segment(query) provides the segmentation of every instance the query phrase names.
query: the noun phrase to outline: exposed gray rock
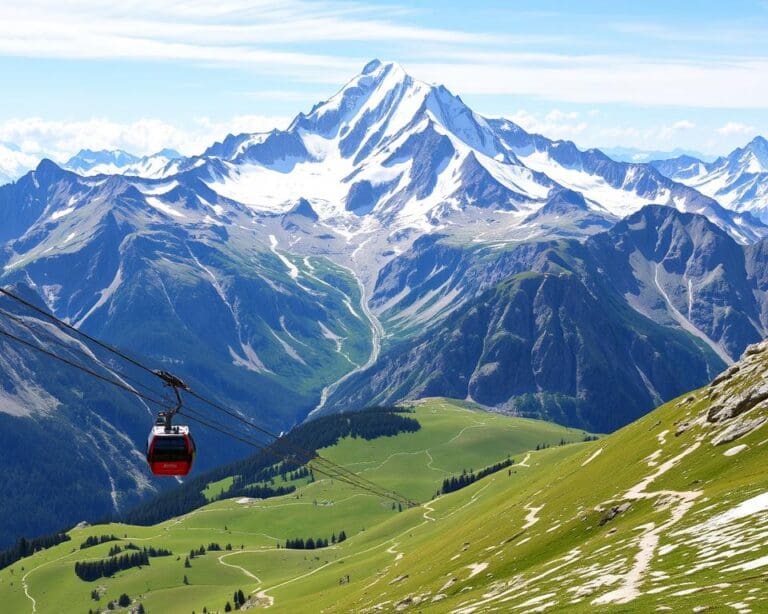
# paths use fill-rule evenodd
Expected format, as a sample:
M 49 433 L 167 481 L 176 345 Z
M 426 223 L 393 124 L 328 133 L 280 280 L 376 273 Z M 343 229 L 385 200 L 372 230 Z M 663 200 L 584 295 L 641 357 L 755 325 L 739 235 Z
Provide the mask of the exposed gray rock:
M 758 354 L 766 350 L 768 347 L 768 345 L 764 342 L 760 343 L 752 344 L 745 349 L 744 356 L 750 356 Z
M 630 503 L 623 503 L 616 506 L 612 506 L 603 516 L 599 522 L 599 525 L 602 526 L 613 519 L 620 514 L 626 511 L 630 508 Z
M 707 421 L 713 423 L 733 418 L 742 414 L 750 410 L 760 403 L 768 398 L 768 381 L 760 386 L 755 388 L 750 388 L 746 392 L 732 396 L 727 396 L 711 406 L 707 414 Z
M 611 432 L 659 404 L 707 382 L 709 369 L 720 369 L 724 364 L 688 335 L 670 335 L 667 328 L 622 305 L 612 286 L 580 279 L 578 275 L 560 271 L 539 273 L 529 272 L 513 276 L 459 307 L 442 323 L 386 351 L 374 366 L 349 378 L 333 392 L 326 405 L 331 409 L 353 409 L 373 403 L 385 403 L 428 396 L 468 397 L 500 412 L 545 419 L 598 432 Z M 551 267 L 562 257 L 553 249 Z
M 709 387 L 714 387 L 722 382 L 726 381 L 732 378 L 735 374 L 739 372 L 740 368 L 738 365 L 734 365 L 713 379 Z
M 752 419 L 742 419 L 731 425 L 724 430 L 712 439 L 712 445 L 718 445 L 728 443 L 738 438 L 755 430 L 763 425 L 768 419 L 765 415 Z

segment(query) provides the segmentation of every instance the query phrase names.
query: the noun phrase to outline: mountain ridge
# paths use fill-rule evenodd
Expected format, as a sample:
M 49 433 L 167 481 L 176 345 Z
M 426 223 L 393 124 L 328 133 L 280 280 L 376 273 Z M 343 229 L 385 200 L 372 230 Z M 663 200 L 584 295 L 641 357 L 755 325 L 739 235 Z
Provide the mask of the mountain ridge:
M 744 146 L 737 148 L 727 155 L 708 163 L 692 157 L 682 157 L 654 161 L 650 163 L 666 176 L 679 181 L 717 199 L 725 206 L 736 211 L 750 211 L 763 220 L 768 214 L 768 142 L 763 136 L 757 136 Z
M 123 174 L 79 175 L 46 159 L 15 183 L 0 188 L 0 284 L 29 288 L 58 317 L 161 368 L 169 368 L 199 390 L 279 433 L 318 409 L 333 409 L 342 393 L 362 401 L 384 391 L 387 370 L 428 350 L 435 366 L 465 378 L 447 382 L 445 374 L 400 368 L 397 396 L 428 388 L 433 394 L 466 380 L 460 394 L 518 411 L 613 429 L 682 389 L 699 384 L 765 330 L 768 300 L 766 249 L 758 240 L 767 229 L 643 165 L 618 164 L 600 153 L 529 134 L 510 122 L 482 118 L 445 88 L 417 82 L 394 63 L 373 62 L 331 97 L 295 119 L 289 129 L 229 137 L 209 148 L 210 155 L 173 160 L 158 177 Z M 645 215 L 646 200 L 671 219 L 644 239 L 628 237 L 639 249 L 624 253 L 610 244 L 592 249 L 588 239 L 616 225 L 624 213 Z M 145 443 L 135 424 L 157 410 L 138 406 L 111 414 L 103 430 L 126 434 L 134 457 Z M 82 480 L 96 492 L 100 510 L 112 504 L 112 493 L 135 492 L 135 480 L 116 466 L 114 490 L 97 467 Z M 72 436 L 59 444 L 67 463 L 76 457 L 79 437 L 74 413 L 34 414 L 45 440 L 47 420 L 59 419 Z M 64 405 L 77 405 L 64 371 L 53 382 L 44 373 L 29 382 Z M 217 436 L 200 433 L 202 447 L 212 444 L 199 469 L 243 453 L 237 446 L 216 446 Z M 641 399 L 634 404 L 599 394 L 600 378 L 619 382 Z M 98 399 L 82 398 L 83 409 L 98 414 L 98 407 L 130 407 L 122 393 L 105 393 Z M 676 206 L 709 214 L 715 225 L 679 223 Z M 569 351 L 569 376 L 558 382 L 555 353 Z M 589 311 L 600 312 L 615 338 L 601 339 Z M 662 254 L 646 250 L 654 232 L 670 250 Z M 606 367 L 605 347 L 627 358 L 624 364 Z M 67 496 L 64 483 L 49 488 L 51 501 Z M 510 376 L 516 364 L 524 365 L 525 387 Z M 445 356 L 464 339 L 473 351 Z M 656 357 L 669 346 L 679 365 Z M 494 330 L 475 316 L 480 311 L 493 316 Z M 460 313 L 465 329 L 451 329 L 451 316 Z M 14 408 L 25 403 L 9 383 Z M 490 393 L 494 385 L 510 393 L 506 400 Z M 18 358 L 35 364 L 30 350 Z M 588 416 L 586 399 L 596 400 Z M 615 281 L 629 297 L 610 287 Z

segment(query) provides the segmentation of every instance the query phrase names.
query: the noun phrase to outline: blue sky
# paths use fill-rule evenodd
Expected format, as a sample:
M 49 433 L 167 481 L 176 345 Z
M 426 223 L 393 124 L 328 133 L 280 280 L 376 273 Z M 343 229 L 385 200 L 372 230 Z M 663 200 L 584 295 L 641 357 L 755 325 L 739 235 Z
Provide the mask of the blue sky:
M 4 76 L 0 110 L 0 162 L 4 156 L 28 161 L 43 153 L 62 159 L 81 147 L 122 147 L 143 155 L 168 145 L 192 154 L 231 131 L 254 131 L 284 125 L 290 117 L 332 94 L 372 57 L 397 61 L 416 78 L 445 85 L 481 114 L 507 116 L 529 129 L 551 137 L 572 139 L 581 146 L 620 146 L 667 150 L 678 147 L 713 154 L 724 153 L 768 129 L 768 1 L 601 1 L 417 2 L 318 2 L 247 0 L 169 0 L 153 3 L 125 0 L 113 6 L 100 0 L 29 0 L 0 7 L 0 75 Z

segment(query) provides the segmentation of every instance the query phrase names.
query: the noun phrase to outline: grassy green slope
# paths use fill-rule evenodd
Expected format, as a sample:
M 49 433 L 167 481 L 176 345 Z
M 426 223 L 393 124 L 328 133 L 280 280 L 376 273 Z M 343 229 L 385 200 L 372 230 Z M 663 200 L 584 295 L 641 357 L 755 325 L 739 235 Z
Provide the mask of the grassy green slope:
M 336 567 L 313 579 L 315 593 L 300 594 L 308 579 L 271 591 L 277 602 L 299 608 L 302 599 L 312 597 L 314 603 L 327 610 L 510 611 L 643 612 L 654 611 L 768 611 L 765 583 L 768 578 L 768 432 L 759 428 L 768 415 L 768 403 L 753 403 L 768 394 L 768 387 L 753 399 L 751 409 L 740 416 L 717 424 L 705 419 L 712 405 L 737 403 L 761 387 L 768 362 L 768 345 L 729 380 L 667 404 L 623 430 L 596 443 L 535 452 L 512 478 L 504 472 L 430 504 L 427 511 L 415 510 L 381 528 L 381 545 L 359 537 L 345 567 L 359 573 L 359 582 L 333 587 Z M 714 445 L 712 440 L 728 429 L 753 426 L 753 430 L 730 442 Z
M 122 591 L 141 598 L 149 612 L 188 612 L 221 607 L 236 587 L 250 594 L 250 604 L 279 612 L 422 611 L 469 613 L 491 611 L 647 612 L 652 611 L 768 611 L 765 583 L 768 578 L 768 430 L 767 341 L 713 385 L 670 402 L 631 425 L 598 441 L 525 452 L 540 443 L 583 434 L 549 424 L 486 414 L 443 400 L 430 400 L 417 406 L 422 431 L 369 442 L 346 439 L 323 454 L 427 504 L 398 513 L 381 501 L 325 480 L 308 484 L 289 497 L 265 501 L 221 501 L 178 519 L 151 528 L 115 527 L 109 529 L 182 552 L 202 543 L 231 541 L 239 551 L 207 554 L 194 560 L 187 587 L 182 585 L 182 560 L 154 560 L 150 569 L 129 571 L 102 582 L 113 599 Z M 74 557 L 104 555 L 96 549 L 70 554 L 72 544 L 62 544 L 0 572 L 0 600 L 23 612 L 33 597 L 40 612 L 61 611 L 57 604 L 73 604 L 72 611 L 87 611 L 91 586 L 77 580 L 71 570 Z M 511 452 L 519 462 L 458 492 L 428 500 L 446 473 L 487 464 Z M 275 541 L 290 536 L 325 536 L 342 528 L 351 536 L 342 544 L 316 551 L 275 550 Z M 72 532 L 76 544 L 88 534 L 105 532 L 100 528 Z M 19 583 L 25 572 L 28 598 Z
M 374 577 L 378 569 L 390 559 L 388 532 L 405 530 L 421 523 L 422 508 L 398 512 L 387 502 L 338 482 L 322 480 L 301 486 L 289 496 L 267 500 L 233 499 L 213 503 L 185 516 L 151 527 L 112 525 L 72 530 L 72 540 L 0 570 L 0 600 L 13 612 L 31 611 L 33 599 L 37 612 L 61 612 L 64 603 L 67 611 L 84 613 L 124 593 L 140 598 L 148 612 L 185 612 L 222 609 L 237 588 L 252 594 L 254 600 L 266 605 L 274 598 L 271 590 L 259 599 L 259 591 L 279 585 L 274 608 L 296 608 L 317 591 L 326 591 L 329 580 L 336 586 L 348 559 L 355 570 L 349 589 L 358 585 L 364 574 Z M 557 445 L 561 440 L 580 442 L 586 433 L 549 423 L 485 413 L 461 402 L 433 399 L 416 404 L 414 415 L 423 427 L 417 432 L 370 440 L 347 438 L 320 453 L 372 480 L 421 501 L 429 501 L 445 477 L 469 469 L 479 469 L 512 455 L 518 461 L 539 444 Z M 114 541 L 80 551 L 77 546 L 89 536 L 112 533 L 136 544 L 172 549 L 174 556 L 152 559 L 150 567 L 129 570 L 91 583 L 82 582 L 73 574 L 74 561 L 105 558 Z M 343 529 L 350 538 L 340 546 L 312 551 L 277 550 L 276 545 L 291 537 L 329 537 Z M 210 552 L 193 560 L 191 568 L 183 568 L 184 558 L 190 549 L 214 542 L 233 545 L 233 551 Z M 90 599 L 90 592 L 101 587 L 107 592 L 98 603 Z M 210 495 L 221 489 L 221 483 L 208 486 Z M 190 585 L 182 584 L 185 574 Z M 584 444 L 557 448 L 564 450 Z

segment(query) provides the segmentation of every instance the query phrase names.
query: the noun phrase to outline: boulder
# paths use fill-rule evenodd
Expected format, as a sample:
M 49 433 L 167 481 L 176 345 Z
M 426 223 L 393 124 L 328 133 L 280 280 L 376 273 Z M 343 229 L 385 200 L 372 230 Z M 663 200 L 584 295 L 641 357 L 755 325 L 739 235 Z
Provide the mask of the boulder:
M 712 444 L 716 446 L 731 442 L 740 437 L 753 431 L 763 425 L 768 419 L 765 415 L 752 419 L 743 419 L 736 422 L 725 429 L 712 439 Z

